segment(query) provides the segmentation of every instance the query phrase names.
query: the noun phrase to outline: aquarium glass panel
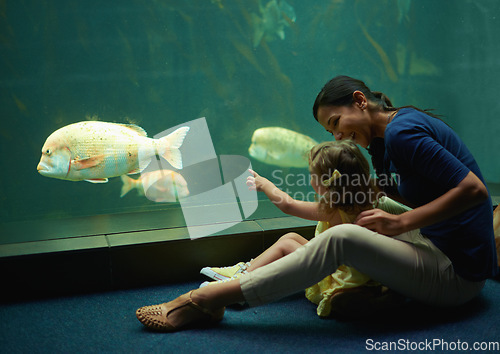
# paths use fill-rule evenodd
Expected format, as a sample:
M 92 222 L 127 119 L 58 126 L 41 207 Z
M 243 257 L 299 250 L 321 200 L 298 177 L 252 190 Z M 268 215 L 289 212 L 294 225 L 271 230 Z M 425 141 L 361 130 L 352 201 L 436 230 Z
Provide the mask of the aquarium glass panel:
M 120 220 L 117 232 L 215 224 L 284 216 L 262 193 L 249 192 L 246 182 L 249 167 L 297 199 L 315 201 L 315 194 L 309 183 L 307 152 L 316 143 L 333 139 L 312 117 L 312 104 L 321 87 L 334 75 L 348 75 L 364 80 L 372 90 L 384 92 L 397 107 L 411 105 L 434 111 L 461 136 L 476 158 L 494 196 L 500 184 L 500 164 L 492 151 L 500 150 L 498 83 L 500 79 L 500 49 L 497 36 L 500 31 L 500 2 L 496 0 L 188 0 L 115 1 L 77 0 L 7 0 L 0 2 L 0 108 L 2 125 L 0 129 L 0 226 L 0 243 L 37 239 L 37 233 L 21 231 L 27 225 L 46 225 L 38 229 L 54 237 L 83 236 L 95 233 L 109 234 L 108 219 Z M 210 235 L 222 227 L 207 225 Z M 12 237 L 12 225 L 20 232 Z

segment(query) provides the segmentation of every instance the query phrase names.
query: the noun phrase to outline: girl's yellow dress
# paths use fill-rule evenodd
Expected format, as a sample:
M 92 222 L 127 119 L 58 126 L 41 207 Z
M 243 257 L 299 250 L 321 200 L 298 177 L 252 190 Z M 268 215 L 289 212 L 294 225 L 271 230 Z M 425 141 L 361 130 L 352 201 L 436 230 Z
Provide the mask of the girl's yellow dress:
M 325 317 L 330 315 L 331 309 L 331 300 L 334 294 L 343 289 L 353 288 L 361 286 L 379 286 L 380 283 L 373 281 L 366 275 L 349 266 L 342 265 L 337 268 L 336 272 L 326 277 L 318 283 L 306 289 L 305 294 L 307 299 L 318 305 L 317 310 L 318 316 Z M 412 209 L 398 203 L 387 197 L 383 197 L 378 200 L 376 207 L 392 214 L 399 214 Z M 331 226 L 328 222 L 319 221 L 315 231 L 315 238 Z M 340 210 L 339 211 L 342 219 L 342 223 L 351 223 L 355 220 L 356 216 L 351 216 Z

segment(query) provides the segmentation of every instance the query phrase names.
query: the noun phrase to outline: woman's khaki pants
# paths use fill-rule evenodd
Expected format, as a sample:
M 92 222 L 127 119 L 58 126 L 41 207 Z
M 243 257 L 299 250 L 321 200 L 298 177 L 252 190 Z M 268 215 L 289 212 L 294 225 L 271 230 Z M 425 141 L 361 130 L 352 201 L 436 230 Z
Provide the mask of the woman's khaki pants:
M 354 224 L 344 224 L 332 227 L 316 237 L 292 253 L 272 263 L 257 269 L 240 277 L 240 285 L 245 298 L 250 306 L 256 306 L 271 302 L 300 291 L 318 282 L 328 275 L 334 273 L 337 268 L 343 264 L 354 268 L 395 291 L 410 298 L 433 305 L 458 305 L 466 302 L 478 294 L 486 281 L 474 282 L 466 280 L 456 274 L 450 261 L 430 240 L 421 235 L 419 229 L 393 238 L 379 234 Z

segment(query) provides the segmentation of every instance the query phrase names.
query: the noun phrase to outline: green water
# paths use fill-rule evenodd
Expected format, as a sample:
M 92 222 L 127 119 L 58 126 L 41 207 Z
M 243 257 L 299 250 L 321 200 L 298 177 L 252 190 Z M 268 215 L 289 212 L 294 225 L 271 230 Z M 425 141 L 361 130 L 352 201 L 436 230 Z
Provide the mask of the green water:
M 287 0 L 288 7 L 280 7 L 280 27 L 275 25 L 256 43 L 256 19 L 269 15 L 269 1 L 245 0 L 122 0 L 118 1 L 72 0 L 5 0 L 0 2 L 0 108 L 2 124 L 0 130 L 0 186 L 0 222 L 44 220 L 176 208 L 176 203 L 155 203 L 132 192 L 120 199 L 121 179 L 113 178 L 106 184 L 64 181 L 40 176 L 36 170 L 42 145 L 52 132 L 66 125 L 93 117 L 110 122 L 132 122 L 144 128 L 152 136 L 168 128 L 202 117 L 206 119 L 217 155 L 240 155 L 249 158 L 255 170 L 269 178 L 277 168 L 252 159 L 248 153 L 252 133 L 262 126 L 281 126 L 303 133 L 319 141 L 332 139 L 312 118 L 311 107 L 317 93 L 327 80 L 340 73 L 363 79 L 373 91 L 384 91 L 396 106 L 410 105 L 434 109 L 458 132 L 476 157 L 487 181 L 493 186 L 500 183 L 500 165 L 493 151 L 499 150 L 499 113 L 500 45 L 497 36 L 500 31 L 500 3 L 496 0 L 349 0 L 311 1 Z M 306 174 L 308 170 L 291 168 L 281 171 L 287 174 Z

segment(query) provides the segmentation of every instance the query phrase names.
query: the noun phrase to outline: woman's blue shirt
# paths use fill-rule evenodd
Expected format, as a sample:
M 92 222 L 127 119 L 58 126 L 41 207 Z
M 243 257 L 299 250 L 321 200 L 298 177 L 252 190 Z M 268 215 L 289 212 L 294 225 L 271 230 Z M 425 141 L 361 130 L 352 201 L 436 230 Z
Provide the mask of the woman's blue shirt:
M 387 126 L 384 137 L 386 150 L 384 159 L 391 172 L 396 174 L 399 181 L 398 188 L 400 195 L 415 206 L 421 206 L 434 200 L 459 184 L 471 170 L 484 183 L 484 179 L 474 158 L 464 143 L 453 130 L 442 121 L 412 108 L 402 108 Z M 466 279 L 477 281 L 494 276 L 498 270 L 493 229 L 491 196 L 486 201 L 447 220 L 421 229 L 422 234 L 426 236 L 444 253 L 449 257 L 456 272 Z

